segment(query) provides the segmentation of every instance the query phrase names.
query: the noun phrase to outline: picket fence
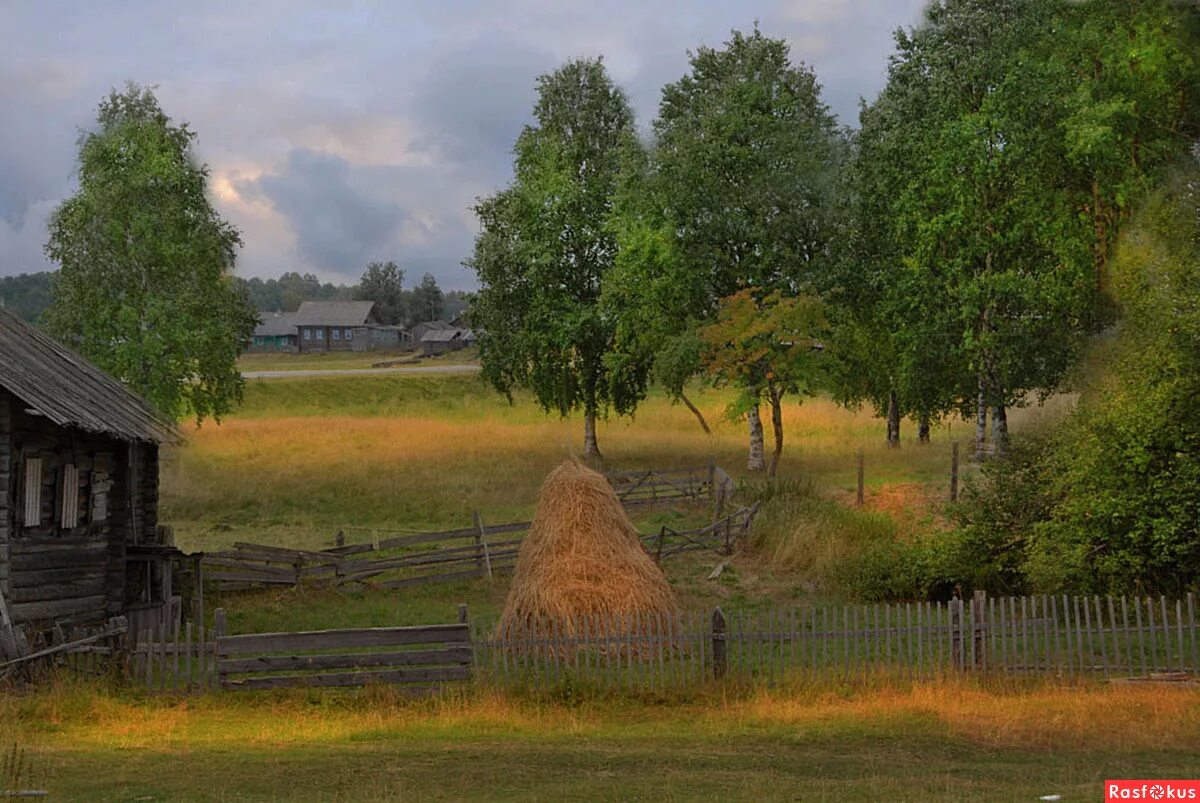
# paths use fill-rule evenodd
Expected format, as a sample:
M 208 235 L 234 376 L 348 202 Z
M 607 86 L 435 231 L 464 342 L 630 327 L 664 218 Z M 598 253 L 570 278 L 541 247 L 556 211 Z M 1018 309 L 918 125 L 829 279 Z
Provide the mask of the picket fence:
M 1200 657 L 1194 595 L 1181 599 L 1050 595 L 996 598 L 979 595 L 968 601 L 798 607 L 732 612 L 687 612 L 675 617 L 590 617 L 557 626 L 522 624 L 500 632 L 495 622 L 473 622 L 476 674 L 480 679 L 505 687 L 537 688 L 565 684 L 585 684 L 603 688 L 668 689 L 719 677 L 768 684 L 792 677 L 832 678 L 894 672 L 911 677 L 934 677 L 962 671 L 1016 674 L 1087 675 L 1108 678 L 1183 678 L 1200 673 Z

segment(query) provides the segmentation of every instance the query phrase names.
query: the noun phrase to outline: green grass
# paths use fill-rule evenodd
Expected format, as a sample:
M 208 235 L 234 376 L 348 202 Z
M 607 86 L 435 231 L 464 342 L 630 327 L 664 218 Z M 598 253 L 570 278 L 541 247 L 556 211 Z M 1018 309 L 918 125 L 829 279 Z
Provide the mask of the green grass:
M 443 700 L 407 702 L 385 688 L 353 693 L 303 692 L 256 695 L 209 695 L 185 703 L 164 699 L 143 701 L 68 684 L 24 698 L 0 699 L 0 744 L 20 743 L 34 768 L 29 784 L 49 789 L 54 799 L 75 800 L 745 800 L 1032 800 L 1055 793 L 1067 801 L 1097 800 L 1105 777 L 1189 777 L 1200 742 L 1197 690 L 1042 685 L 952 683 L 939 686 L 850 686 L 832 690 L 806 688 L 748 695 L 714 690 L 690 703 L 612 699 L 574 705 L 522 702 L 472 690 Z
M 376 363 L 397 360 L 412 360 L 414 364 L 429 365 L 455 365 L 476 363 L 478 359 L 477 349 L 469 348 L 436 356 L 425 357 L 418 351 L 386 350 L 367 352 L 285 353 L 244 353 L 238 360 L 238 367 L 242 372 L 261 371 L 273 371 L 372 368 Z

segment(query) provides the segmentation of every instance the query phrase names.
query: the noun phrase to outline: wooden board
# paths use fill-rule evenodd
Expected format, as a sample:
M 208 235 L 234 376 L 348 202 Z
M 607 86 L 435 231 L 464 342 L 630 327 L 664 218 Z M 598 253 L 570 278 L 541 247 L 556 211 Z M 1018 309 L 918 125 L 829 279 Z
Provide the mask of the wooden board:
M 398 651 L 325 655 L 303 655 L 267 656 L 219 660 L 219 671 L 223 674 L 238 674 L 271 671 L 292 671 L 379 667 L 422 666 L 445 664 L 469 664 L 472 659 L 472 650 L 469 646 L 442 649 Z
M 429 683 L 469 680 L 471 671 L 469 666 L 423 669 L 401 669 L 371 672 L 359 672 L 257 677 L 230 679 L 222 679 L 221 688 L 233 690 L 255 690 L 302 687 L 357 687 L 375 683 L 384 684 Z
M 218 640 L 218 651 L 221 656 L 311 650 L 381 647 L 443 642 L 450 643 L 464 643 L 470 641 L 466 623 L 408 627 L 354 629 L 221 636 Z

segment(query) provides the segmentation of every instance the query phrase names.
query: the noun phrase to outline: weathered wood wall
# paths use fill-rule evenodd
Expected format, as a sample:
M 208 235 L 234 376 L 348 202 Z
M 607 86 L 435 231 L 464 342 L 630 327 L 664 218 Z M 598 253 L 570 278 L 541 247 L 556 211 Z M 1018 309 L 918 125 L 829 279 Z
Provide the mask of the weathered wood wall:
M 3 394 L 5 414 L 0 414 L 0 431 L 0 476 L 4 476 L 5 502 L 0 508 L 0 538 L 7 539 L 7 597 L 15 623 L 79 625 L 94 623 L 122 613 L 125 604 L 126 584 L 125 545 L 153 535 L 157 524 L 157 447 L 131 446 L 118 440 L 55 426 L 40 417 L 27 414 L 18 400 Z M 42 510 L 40 522 L 32 526 L 18 520 L 19 483 L 24 482 L 21 464 L 25 452 L 34 452 L 42 458 Z M 79 525 L 64 529 L 61 519 L 61 466 L 70 463 L 78 468 Z M 107 513 L 101 521 L 93 520 L 98 500 Z
M 11 428 L 11 414 L 10 395 L 0 390 L 0 593 L 7 597 L 9 590 L 9 561 L 8 546 L 12 520 L 12 489 Z

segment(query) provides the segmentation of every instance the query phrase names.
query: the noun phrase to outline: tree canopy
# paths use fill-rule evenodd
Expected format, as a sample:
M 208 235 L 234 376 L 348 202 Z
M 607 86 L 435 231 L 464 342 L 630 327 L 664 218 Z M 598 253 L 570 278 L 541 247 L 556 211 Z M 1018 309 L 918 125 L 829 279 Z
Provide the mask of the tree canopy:
M 123 92 L 113 92 L 100 104 L 96 128 L 82 135 L 79 144 L 79 190 L 56 209 L 50 220 L 46 255 L 61 266 L 53 283 L 54 302 L 47 316 L 51 331 L 133 388 L 170 416 L 220 417 L 241 399 L 242 381 L 235 360 L 255 327 L 255 314 L 230 276 L 241 237 L 214 209 L 207 195 L 208 168 L 197 162 L 191 149 L 196 135 L 185 124 L 174 125 L 149 89 L 131 85 Z
M 611 372 L 606 358 L 614 350 L 614 322 L 604 313 L 600 298 L 616 259 L 617 245 L 608 223 L 623 150 L 635 146 L 633 116 L 624 93 L 614 85 L 600 60 L 578 60 L 538 79 L 533 124 L 525 128 L 515 144 L 514 180 L 509 187 L 476 205 L 481 228 L 469 266 L 478 276 L 480 288 L 472 308 L 472 323 L 480 328 L 479 345 L 484 378 L 509 397 L 515 387 L 529 387 L 543 408 L 564 415 L 581 408 L 585 419 L 585 454 L 599 454 L 595 431 L 596 418 L 611 407 L 621 414 L 632 412 L 645 390 L 641 370 Z

